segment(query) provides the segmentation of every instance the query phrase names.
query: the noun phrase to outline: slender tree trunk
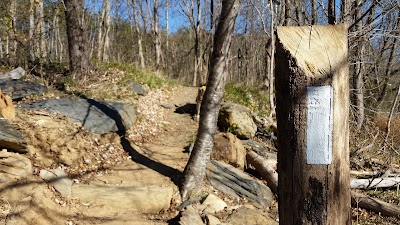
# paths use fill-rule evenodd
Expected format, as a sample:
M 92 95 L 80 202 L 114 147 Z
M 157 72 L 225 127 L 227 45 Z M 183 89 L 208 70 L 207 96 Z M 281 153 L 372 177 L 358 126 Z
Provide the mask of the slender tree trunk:
M 156 66 L 157 70 L 160 69 L 161 59 L 161 39 L 159 30 L 159 26 L 158 11 L 159 5 L 158 0 L 154 0 L 153 5 L 153 16 L 154 22 L 153 20 L 154 38 L 155 52 Z
M 9 8 L 10 22 L 11 23 L 8 32 L 8 43 L 7 52 L 9 59 L 9 64 L 13 66 L 17 65 L 16 64 L 16 52 L 17 48 L 16 33 L 16 0 L 11 0 Z
M 64 0 L 65 5 L 65 9 L 67 29 L 67 33 L 69 52 L 69 56 L 70 72 L 74 74 L 74 73 L 81 72 L 86 73 L 89 69 L 89 63 L 88 44 L 86 32 L 86 27 L 82 21 L 83 15 L 83 10 L 82 1 L 76 0 Z
M 30 0 L 29 19 L 29 58 L 32 62 L 35 61 L 36 57 L 35 56 L 35 39 L 34 35 L 35 27 L 35 0 Z
M 141 68 L 145 68 L 145 60 L 143 52 L 142 41 L 142 37 L 140 29 L 140 25 L 138 19 L 138 7 L 137 9 L 135 0 L 132 0 L 133 14 L 135 26 L 136 33 L 137 35 L 138 49 L 138 53 L 140 61 L 140 64 Z
M 197 86 L 197 80 L 199 76 L 201 63 L 201 58 L 200 39 L 200 32 L 201 12 L 201 4 L 200 0 L 196 0 L 197 4 L 196 6 L 197 12 L 197 18 L 195 24 L 194 30 L 195 34 L 195 39 L 194 50 L 195 54 L 194 73 L 192 85 L 195 86 Z
M 334 25 L 335 23 L 335 0 L 328 0 L 328 24 Z
M 274 78 L 275 54 L 275 37 L 274 33 L 275 29 L 274 20 L 275 22 L 275 16 L 274 12 L 275 10 L 274 3 L 270 3 L 271 19 L 271 32 L 270 37 L 271 35 L 271 46 L 270 44 L 271 52 L 271 59 L 269 71 L 269 90 L 270 110 L 270 117 L 272 118 L 275 114 L 274 87 Z
M 313 0 L 311 1 L 312 5 L 312 23 L 311 23 L 312 25 L 316 25 L 318 20 L 317 7 L 317 0 Z
M 183 200 L 196 196 L 201 190 L 201 184 L 205 174 L 206 166 L 209 160 L 213 145 L 214 137 L 217 127 L 217 121 L 219 110 L 219 106 L 223 95 L 228 68 L 227 69 L 229 51 L 236 18 L 239 10 L 240 0 L 223 0 L 221 12 L 217 29 L 214 38 L 214 48 L 210 61 L 210 67 L 207 88 L 203 98 L 200 116 L 200 121 L 198 133 L 189 161 L 184 170 L 182 182 L 180 188 L 181 195 Z
M 37 43 L 38 49 L 37 47 L 38 52 L 37 56 L 42 64 L 47 56 L 47 52 L 46 45 L 47 47 L 45 31 L 44 16 L 44 9 L 43 0 L 37 0 L 36 11 L 36 17 L 37 21 L 36 22 L 37 26 L 36 27 L 37 39 Z
M 341 3 L 341 21 L 349 26 L 350 26 L 351 16 L 350 11 L 351 13 L 351 0 L 342 0 Z
M 291 12 L 291 8 L 292 6 L 290 0 L 284 0 L 284 17 L 283 24 L 284 26 L 288 26 L 292 25 Z
M 109 39 L 109 35 L 111 24 L 111 20 L 110 11 L 111 9 L 110 4 L 110 0 L 104 0 L 103 2 L 102 11 L 100 19 L 101 26 L 100 27 L 98 37 L 98 42 L 97 57 L 100 61 L 104 62 L 108 61 L 109 45 L 110 47 Z
M 358 34 L 359 38 L 357 41 L 359 46 L 355 52 L 356 58 L 358 59 L 355 65 L 353 78 L 354 84 L 354 94 L 356 105 L 356 114 L 357 126 L 360 130 L 364 122 L 365 117 L 364 102 L 364 63 L 363 58 L 365 47 L 365 39 L 361 36 L 362 28 L 362 21 L 359 21 L 356 26 L 356 31 Z M 354 19 L 355 21 L 360 14 L 361 8 L 354 8 Z
M 165 13 L 166 15 L 165 14 L 166 18 L 166 49 L 168 52 L 169 48 L 169 0 L 166 0 L 166 7 L 165 11 L 166 9 Z

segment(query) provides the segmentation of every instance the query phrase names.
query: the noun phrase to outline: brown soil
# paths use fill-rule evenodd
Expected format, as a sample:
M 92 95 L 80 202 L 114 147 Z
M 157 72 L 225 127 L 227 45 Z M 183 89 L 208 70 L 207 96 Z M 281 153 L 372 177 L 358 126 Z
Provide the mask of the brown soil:
M 32 161 L 34 167 L 35 175 L 31 177 L 20 179 L 0 185 L 0 202 L 3 207 L 0 216 L 0 224 L 133 224 L 168 224 L 168 220 L 173 218 L 178 214 L 173 210 L 154 215 L 146 215 L 131 211 L 123 211 L 102 205 L 89 205 L 74 198 L 63 198 L 37 175 L 40 169 L 47 169 L 56 168 L 60 166 L 64 167 L 70 178 L 76 183 L 106 184 L 110 185 L 117 184 L 144 186 L 149 185 L 170 186 L 174 188 L 174 198 L 172 204 L 177 204 L 178 194 L 177 184 L 180 173 L 183 169 L 188 159 L 188 154 L 184 153 L 184 149 L 193 139 L 197 131 L 197 123 L 191 118 L 190 114 L 179 114 L 174 112 L 175 108 L 165 109 L 160 106 L 164 102 L 180 107 L 189 103 L 194 104 L 197 92 L 197 88 L 180 87 L 169 91 L 154 91 L 143 97 L 137 103 L 141 115 L 137 125 L 124 136 L 120 136 L 116 134 L 98 135 L 89 133 L 63 116 L 42 111 L 30 111 L 18 110 L 16 119 L 12 122 L 18 126 L 28 142 L 30 152 L 28 156 Z

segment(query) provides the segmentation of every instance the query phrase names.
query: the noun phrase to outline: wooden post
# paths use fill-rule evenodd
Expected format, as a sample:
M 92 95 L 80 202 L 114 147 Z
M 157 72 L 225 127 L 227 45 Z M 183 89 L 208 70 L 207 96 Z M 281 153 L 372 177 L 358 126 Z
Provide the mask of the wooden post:
M 301 224 L 320 225 L 351 225 L 350 209 L 351 205 L 350 196 L 349 173 L 349 87 L 347 37 L 347 27 L 343 25 L 326 26 L 278 27 L 276 34 L 276 85 L 278 136 L 278 163 L 279 181 L 278 185 L 279 211 L 279 222 L 283 225 Z

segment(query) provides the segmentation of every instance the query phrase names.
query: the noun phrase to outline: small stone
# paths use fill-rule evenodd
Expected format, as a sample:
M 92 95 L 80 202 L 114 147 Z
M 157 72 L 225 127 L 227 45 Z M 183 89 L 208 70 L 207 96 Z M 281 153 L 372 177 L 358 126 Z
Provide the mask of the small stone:
M 50 170 L 51 171 L 45 170 L 41 170 L 39 176 L 44 180 L 50 183 L 54 186 L 55 190 L 60 193 L 62 197 L 67 197 L 71 196 L 71 190 L 72 182 L 67 176 L 63 169 L 59 168 L 58 169 Z
M 162 107 L 168 109 L 174 108 L 174 106 L 175 105 L 171 104 L 165 103 L 167 104 L 161 104 Z
M 139 95 L 143 95 L 141 96 L 147 95 L 147 91 L 145 90 L 141 84 L 135 83 L 132 86 L 132 88 L 133 92 L 134 92 Z
M 210 193 L 200 206 L 200 209 L 205 209 L 203 210 L 207 213 L 213 214 L 221 211 L 224 210 L 227 205 L 223 200 L 216 196 Z
M 181 215 L 179 223 L 181 225 L 204 225 L 202 220 L 201 217 L 196 209 L 192 206 L 188 206 L 182 213 L 181 211 Z
M 221 224 L 220 220 L 216 217 L 212 215 L 208 215 L 207 213 L 206 218 L 207 225 L 219 225 Z

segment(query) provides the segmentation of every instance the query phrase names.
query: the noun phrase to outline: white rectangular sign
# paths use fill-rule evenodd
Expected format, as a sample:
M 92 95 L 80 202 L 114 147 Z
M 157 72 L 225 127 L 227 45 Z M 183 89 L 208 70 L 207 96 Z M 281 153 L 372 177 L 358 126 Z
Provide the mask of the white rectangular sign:
M 332 122 L 333 118 L 332 95 L 332 86 L 309 86 L 307 89 L 307 133 L 306 152 L 307 164 L 320 164 L 327 165 L 332 163 Z

